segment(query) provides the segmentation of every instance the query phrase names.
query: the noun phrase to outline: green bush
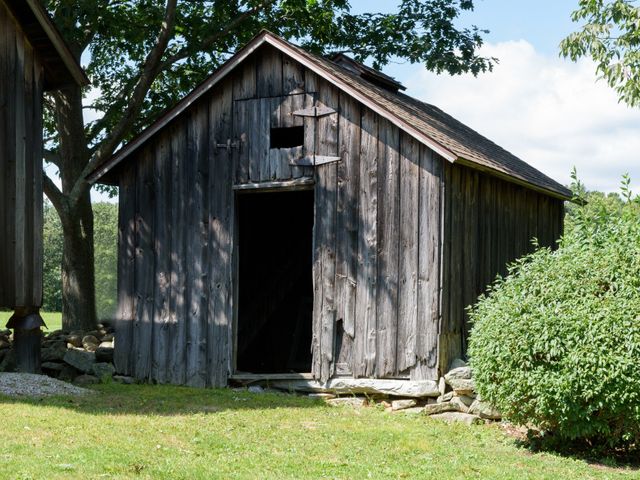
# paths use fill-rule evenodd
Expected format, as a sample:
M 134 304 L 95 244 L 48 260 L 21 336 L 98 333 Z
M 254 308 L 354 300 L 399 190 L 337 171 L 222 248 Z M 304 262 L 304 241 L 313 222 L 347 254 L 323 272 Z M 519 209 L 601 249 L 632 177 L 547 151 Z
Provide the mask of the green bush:
M 473 325 L 469 346 L 470 361 L 480 395 L 500 409 L 505 417 L 517 424 L 535 426 L 559 440 L 574 440 L 602 448 L 640 447 L 640 208 L 638 200 L 631 198 L 626 177 L 622 196 L 587 195 L 587 205 L 572 205 L 569 210 L 565 234 L 557 250 L 543 248 L 511 265 L 507 278 L 499 279 L 469 312 Z M 578 201 L 584 200 L 584 192 L 579 183 L 574 183 Z

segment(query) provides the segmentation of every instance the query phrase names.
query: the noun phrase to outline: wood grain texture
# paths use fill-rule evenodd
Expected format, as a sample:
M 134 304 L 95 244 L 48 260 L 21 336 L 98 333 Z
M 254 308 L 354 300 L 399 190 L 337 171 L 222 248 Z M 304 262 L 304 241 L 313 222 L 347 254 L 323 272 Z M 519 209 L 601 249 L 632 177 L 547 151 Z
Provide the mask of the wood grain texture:
M 117 371 L 125 375 L 134 375 L 135 361 L 132 355 L 133 325 L 136 312 L 135 282 L 136 236 L 136 184 L 137 174 L 135 166 L 128 166 L 124 174 L 120 177 L 119 192 L 118 237 L 118 271 L 117 275 L 118 295 L 118 307 L 115 328 L 114 363 Z
M 154 189 L 159 200 L 155 210 L 154 226 L 156 226 L 153 239 L 156 262 L 154 289 L 153 335 L 152 342 L 153 353 L 152 357 L 151 378 L 160 383 L 168 383 L 168 338 L 170 319 L 170 299 L 171 255 L 172 250 L 171 237 L 171 228 L 172 222 L 170 206 L 171 190 L 171 164 L 170 159 L 171 147 L 169 133 L 165 132 L 158 140 L 153 151 Z
M 402 372 L 416 365 L 416 344 L 418 329 L 418 298 L 419 230 L 419 190 L 420 168 L 420 146 L 416 140 L 406 135 L 402 135 L 400 163 L 400 217 L 398 230 L 400 239 L 399 278 L 398 309 L 398 332 L 397 371 Z
M 344 333 L 337 342 L 339 353 L 343 356 L 346 372 L 352 374 L 352 353 L 355 334 L 355 315 L 358 235 L 358 205 L 360 146 L 360 105 L 342 93 L 340 97 L 339 138 L 339 155 L 343 161 L 337 164 L 336 261 L 336 318 L 341 324 Z
M 225 387 L 230 369 L 230 342 L 233 317 L 232 274 L 232 254 L 233 204 L 231 152 L 224 150 L 214 150 L 215 139 L 228 137 L 231 133 L 231 109 L 232 99 L 229 90 L 222 90 L 213 97 L 209 106 L 210 169 L 207 189 L 210 193 L 208 211 L 209 218 L 208 223 L 208 308 L 207 323 L 208 350 L 207 354 L 208 362 L 207 385 L 214 387 Z
M 369 110 L 363 108 L 361 120 L 360 163 L 360 185 L 358 197 L 359 208 L 358 243 L 358 254 L 356 298 L 356 315 L 353 374 L 357 377 L 374 375 L 375 369 L 377 323 L 376 309 L 377 269 L 377 190 L 378 136 L 378 116 Z
M 314 274 L 314 314 L 321 316 L 312 323 L 320 330 L 311 335 L 316 339 L 313 366 L 313 374 L 322 381 L 327 381 L 334 373 L 334 353 L 336 313 L 335 308 L 336 238 L 337 165 L 332 163 L 316 167 L 314 241 L 315 259 L 313 268 Z M 320 155 L 338 155 L 338 113 L 316 119 L 317 138 L 315 154 Z M 325 83 L 319 90 L 318 104 L 338 109 L 339 101 L 338 90 Z
M 137 166 L 137 178 L 139 182 L 136 189 L 136 238 L 135 279 L 136 313 L 133 325 L 133 340 L 132 344 L 135 376 L 141 379 L 149 379 L 151 374 L 154 303 L 155 260 L 154 249 L 154 240 L 155 232 L 154 228 L 155 216 L 154 210 L 156 198 L 153 177 L 153 152 L 151 147 L 147 147 L 143 152 Z
M 444 159 L 442 159 L 426 147 L 420 146 L 419 188 L 419 205 L 418 209 L 419 227 L 419 253 L 418 264 L 416 350 L 417 360 L 410 373 L 411 380 L 424 380 L 438 378 L 438 345 L 441 283 L 440 272 L 442 266 L 440 262 L 441 242 L 442 171 Z
M 400 191 L 401 187 L 400 158 L 400 131 L 388 121 L 381 119 L 378 126 L 377 199 L 378 203 L 377 216 L 377 240 L 378 264 L 376 286 L 376 314 L 377 318 L 376 337 L 376 376 L 380 377 L 393 376 L 397 371 L 396 362 L 397 344 L 404 342 L 407 338 L 401 338 L 398 330 L 399 314 L 398 308 L 400 245 L 399 240 L 400 224 Z
M 206 385 L 207 369 L 206 361 L 207 343 L 206 327 L 207 319 L 207 292 L 205 286 L 208 259 L 206 245 L 208 234 L 207 222 L 208 174 L 208 104 L 199 104 L 191 113 L 188 120 L 187 153 L 188 160 L 185 166 L 186 179 L 190 188 L 190 193 L 187 198 L 187 267 L 186 289 L 188 301 L 186 355 L 187 360 L 186 375 L 186 385 L 201 387 Z

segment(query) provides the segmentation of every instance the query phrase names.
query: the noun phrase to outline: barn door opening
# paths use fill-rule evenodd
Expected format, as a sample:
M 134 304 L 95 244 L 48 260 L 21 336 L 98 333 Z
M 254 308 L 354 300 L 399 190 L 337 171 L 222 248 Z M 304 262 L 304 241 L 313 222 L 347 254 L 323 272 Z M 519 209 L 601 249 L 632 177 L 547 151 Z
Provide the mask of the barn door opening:
M 301 191 L 269 193 L 246 193 L 237 195 L 239 248 L 238 252 L 238 316 L 236 346 L 236 373 L 305 373 L 311 371 L 312 358 L 311 351 L 313 295 L 312 276 L 312 263 L 314 207 L 314 192 L 310 190 Z

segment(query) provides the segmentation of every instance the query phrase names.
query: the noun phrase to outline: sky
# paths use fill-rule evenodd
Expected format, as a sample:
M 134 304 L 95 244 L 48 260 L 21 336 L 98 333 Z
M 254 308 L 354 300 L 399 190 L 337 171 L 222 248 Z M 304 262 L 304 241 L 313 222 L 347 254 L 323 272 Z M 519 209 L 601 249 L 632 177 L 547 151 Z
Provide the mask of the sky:
M 454 76 L 432 74 L 420 65 L 389 64 L 383 70 L 407 86 L 407 94 L 437 106 L 561 183 L 569 185 L 571 169 L 575 166 L 579 177 L 590 190 L 618 191 L 622 174 L 630 173 L 635 192 L 640 192 L 640 109 L 632 109 L 618 103 L 616 93 L 602 81 L 598 81 L 594 64 L 585 58 L 576 63 L 560 58 L 558 45 L 563 38 L 580 26 L 569 19 L 577 4 L 577 0 L 475 0 L 475 11 L 464 13 L 459 26 L 475 25 L 488 31 L 481 53 L 486 56 L 497 57 L 499 62 L 491 73 L 480 74 L 477 78 L 470 75 Z M 396 0 L 351 0 L 355 11 L 371 10 L 390 11 L 396 6 Z

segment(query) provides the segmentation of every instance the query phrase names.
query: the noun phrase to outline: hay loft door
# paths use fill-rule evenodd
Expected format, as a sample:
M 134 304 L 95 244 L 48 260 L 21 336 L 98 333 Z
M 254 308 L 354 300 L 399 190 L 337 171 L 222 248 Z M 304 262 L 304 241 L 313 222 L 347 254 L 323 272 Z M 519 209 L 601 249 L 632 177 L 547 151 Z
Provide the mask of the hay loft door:
M 247 373 L 261 374 L 310 373 L 312 364 L 311 347 L 313 299 L 312 269 L 314 190 L 299 191 L 259 193 L 238 193 L 236 199 L 238 214 L 238 313 L 236 347 L 236 374 Z

